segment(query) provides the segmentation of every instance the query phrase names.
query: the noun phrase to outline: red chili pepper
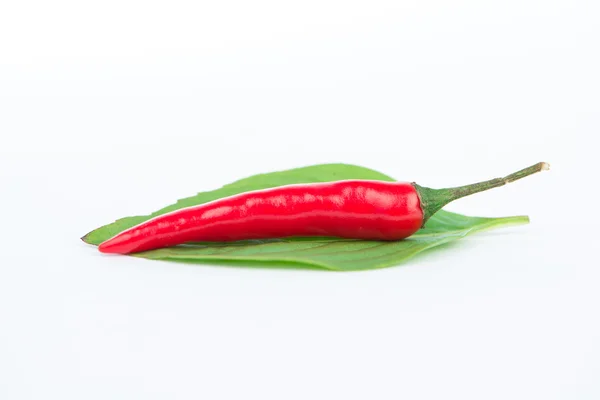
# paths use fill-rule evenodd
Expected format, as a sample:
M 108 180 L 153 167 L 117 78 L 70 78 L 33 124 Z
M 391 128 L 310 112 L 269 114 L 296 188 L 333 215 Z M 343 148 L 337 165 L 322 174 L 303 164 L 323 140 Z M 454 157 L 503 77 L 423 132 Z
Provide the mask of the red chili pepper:
M 345 238 L 380 240 L 399 240 L 410 236 L 419 230 L 431 216 L 449 202 L 468 195 L 500 186 L 548 168 L 547 163 L 540 163 L 507 176 L 467 186 L 444 189 L 430 189 L 411 183 L 358 180 L 351 180 L 311 184 L 290 185 L 243 193 L 196 206 L 180 209 L 154 218 L 122 232 L 100 244 L 100 252 L 126 254 L 176 245 L 192 241 L 229 241 L 297 236 L 329 236 Z

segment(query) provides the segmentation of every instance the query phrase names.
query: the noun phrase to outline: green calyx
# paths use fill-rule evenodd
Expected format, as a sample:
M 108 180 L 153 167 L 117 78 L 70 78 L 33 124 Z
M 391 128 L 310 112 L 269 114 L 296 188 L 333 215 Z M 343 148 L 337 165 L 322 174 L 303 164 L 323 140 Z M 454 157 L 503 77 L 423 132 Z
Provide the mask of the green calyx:
M 439 189 L 434 189 L 421 186 L 413 182 L 413 185 L 417 191 L 421 201 L 421 206 L 424 215 L 423 220 L 424 225 L 430 217 L 449 203 L 460 198 L 476 193 L 498 187 L 541 171 L 549 169 L 549 163 L 541 162 L 534 165 L 511 174 L 503 178 L 497 178 L 490 180 L 469 185 L 451 188 Z

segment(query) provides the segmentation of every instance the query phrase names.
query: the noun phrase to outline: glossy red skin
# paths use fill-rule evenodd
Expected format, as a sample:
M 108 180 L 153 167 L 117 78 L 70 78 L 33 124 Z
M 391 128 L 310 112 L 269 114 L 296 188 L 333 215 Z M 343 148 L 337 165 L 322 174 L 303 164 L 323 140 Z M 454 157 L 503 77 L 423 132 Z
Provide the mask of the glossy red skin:
M 125 254 L 172 246 L 192 241 L 229 241 L 297 236 L 327 236 L 388 241 L 403 239 L 415 233 L 423 224 L 423 213 L 416 188 L 408 183 L 356 180 L 283 186 L 264 190 L 247 192 L 200 205 L 177 210 L 154 218 L 127 230 L 100 244 L 100 252 Z

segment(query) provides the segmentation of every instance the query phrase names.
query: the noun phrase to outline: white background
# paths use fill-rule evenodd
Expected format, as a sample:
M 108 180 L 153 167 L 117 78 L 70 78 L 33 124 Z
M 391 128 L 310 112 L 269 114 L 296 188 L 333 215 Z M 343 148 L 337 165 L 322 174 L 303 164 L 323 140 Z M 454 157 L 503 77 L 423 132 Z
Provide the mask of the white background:
M 596 253 L 597 136 L 600 131 L 600 9 L 597 1 L 570 0 L 280 1 L 1 1 L 0 9 L 0 399 L 600 399 L 600 273 Z M 531 215 L 532 224 L 474 236 L 391 269 L 351 273 L 183 265 L 103 255 L 78 240 L 85 232 L 122 216 L 147 213 L 181 198 L 256 173 L 326 162 L 355 163 L 431 187 L 458 185 L 506 174 L 539 161 L 550 162 L 552 171 L 453 204 L 448 209 L 478 216 Z

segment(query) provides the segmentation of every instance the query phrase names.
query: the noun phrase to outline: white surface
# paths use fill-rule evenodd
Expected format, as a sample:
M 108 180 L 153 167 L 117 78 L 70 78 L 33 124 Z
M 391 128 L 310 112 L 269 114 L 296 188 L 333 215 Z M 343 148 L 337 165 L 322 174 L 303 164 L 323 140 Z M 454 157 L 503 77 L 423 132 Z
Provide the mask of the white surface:
M 0 399 L 600 399 L 600 300 L 597 244 L 596 190 L 583 187 L 597 184 L 597 137 L 600 126 L 599 5 L 593 1 L 316 1 L 135 2 L 59 2 L 5 1 L 0 6 L 0 244 Z M 432 187 L 463 184 L 501 175 L 542 160 L 552 163 L 552 171 L 458 202 L 449 209 L 473 215 L 531 215 L 532 224 L 470 237 L 444 251 L 424 255 L 400 267 L 355 274 L 183 265 L 101 255 L 78 240 L 82 234 L 117 217 L 149 212 L 180 198 L 251 174 L 323 162 L 353 162 Z

